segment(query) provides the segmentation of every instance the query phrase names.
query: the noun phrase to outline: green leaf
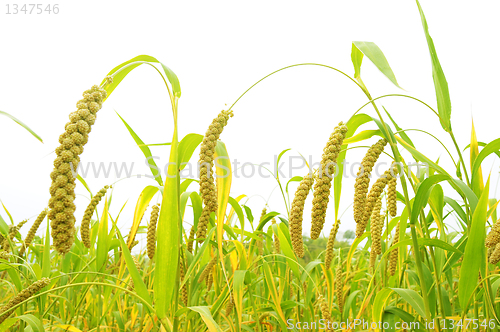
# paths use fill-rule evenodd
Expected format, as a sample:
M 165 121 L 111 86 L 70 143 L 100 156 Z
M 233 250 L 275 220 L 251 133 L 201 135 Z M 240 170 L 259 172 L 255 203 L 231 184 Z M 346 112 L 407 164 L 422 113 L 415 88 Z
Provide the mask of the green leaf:
M 161 176 L 160 170 L 156 164 L 154 160 L 150 150 L 139 137 L 135 132 L 121 116 L 116 111 L 116 113 L 120 118 L 128 130 L 130 134 L 136 143 L 143 153 L 144 155 L 155 180 L 159 183 L 160 186 L 163 186 L 163 182 Z
M 179 212 L 179 192 L 180 182 L 177 163 L 178 159 L 178 141 L 177 126 L 175 126 L 173 135 L 167 172 L 157 230 L 157 238 L 161 240 L 157 244 L 157 251 L 155 257 L 154 286 L 154 294 L 157 313 L 160 319 L 164 319 L 167 314 L 167 307 L 171 305 L 177 277 L 179 257 L 179 245 L 181 229 L 182 228 Z
M 278 225 L 273 225 L 273 229 L 275 228 L 279 238 L 280 242 L 280 247 L 283 252 L 288 259 L 287 262 L 293 272 L 297 278 L 301 277 L 296 257 L 291 246 L 290 239 L 285 235 L 286 230 L 286 226 L 284 223 L 280 223 L 278 228 Z
M 417 221 L 422 209 L 426 206 L 433 187 L 438 183 L 445 180 L 449 180 L 451 178 L 447 175 L 442 174 L 438 174 L 429 177 L 422 182 L 419 186 L 415 197 L 410 220 L 410 224 L 415 224 Z
M 203 136 L 198 134 L 191 133 L 187 135 L 180 141 L 178 149 L 179 157 L 179 170 L 184 169 L 187 164 L 192 156 L 194 151 L 203 140 Z
M 245 277 L 247 273 L 247 270 L 235 270 L 233 280 L 234 303 L 237 313 L 239 326 L 242 326 L 243 308 L 243 303 L 244 287 Z
M 155 58 L 151 56 L 145 55 L 139 55 L 117 66 L 109 72 L 107 76 L 113 75 L 113 83 L 109 84 L 105 88 L 108 94 L 107 99 L 114 90 L 129 73 L 134 69 L 143 64 L 147 63 L 151 64 L 156 63 L 160 63 L 172 87 L 173 91 L 175 97 L 180 98 L 181 94 L 181 90 L 178 78 L 174 72 L 160 62 Z M 107 81 L 104 78 L 100 85 L 104 85 Z
M 96 261 L 97 265 L 96 270 L 99 271 L 103 268 L 108 258 L 109 241 L 108 226 L 108 202 L 106 197 L 104 204 L 104 207 L 100 222 L 99 223 L 98 235 L 97 246 Z
M 498 138 L 487 144 L 481 151 L 477 156 L 473 164 L 472 171 L 472 181 L 475 181 L 475 178 L 479 176 L 478 175 L 482 161 L 488 156 L 493 153 L 498 153 L 498 152 L 500 148 L 500 138 Z
M 395 292 L 399 294 L 407 303 L 411 305 L 414 310 L 422 317 L 425 317 L 424 302 L 422 298 L 416 291 L 409 289 L 396 288 L 392 288 Z
M 423 11 L 418 0 L 416 0 L 417 5 L 419 10 L 422 23 L 427 42 L 432 64 L 432 74 L 436 95 L 439 115 L 441 125 L 446 132 L 451 132 L 451 102 L 448 88 L 448 84 L 438 58 L 434 44 L 429 32 L 428 25 Z
M 382 315 L 384 311 L 385 305 L 389 297 L 392 293 L 392 290 L 388 288 L 383 288 L 381 291 L 377 292 L 377 294 L 373 303 L 372 314 L 373 323 L 374 322 L 378 322 L 382 321 Z
M 489 190 L 489 177 L 481 195 L 479 201 L 472 217 L 472 221 L 470 227 L 469 237 L 465 249 L 463 261 L 461 265 L 459 282 L 458 287 L 459 302 L 462 309 L 466 312 L 475 287 L 477 284 L 478 275 L 482 262 L 485 258 L 485 228 L 487 217 L 488 200 Z
M 116 229 L 118 237 L 127 268 L 131 277 L 134 282 L 134 289 L 137 294 L 145 301 L 152 306 L 152 300 L 150 296 L 147 288 L 138 271 L 129 249 L 123 238 L 122 234 L 116 224 L 112 221 Z M 145 308 L 149 311 L 148 307 Z
M 400 88 L 401 88 L 398 83 L 394 74 L 385 56 L 378 46 L 374 42 L 353 41 L 353 47 L 355 47 L 366 56 L 393 84 Z M 361 60 L 359 60 L 359 64 L 361 65 Z
M 21 126 L 29 132 L 36 138 L 41 142 L 43 143 L 43 141 L 40 136 L 39 136 L 25 124 L 21 121 L 15 117 L 6 112 L 0 111 L 0 115 L 3 115 L 11 119 L 15 122 Z
M 421 246 L 431 246 L 438 247 L 445 250 L 456 253 L 461 254 L 463 253 L 458 249 L 450 244 L 438 239 L 422 238 L 418 238 L 417 241 L 420 247 Z M 413 243 L 411 239 L 407 239 L 402 241 L 401 241 L 396 244 L 392 245 L 384 254 L 384 257 L 391 251 L 398 248 L 412 245 Z
M 188 308 L 196 312 L 200 314 L 200 315 L 207 327 L 209 332 L 222 332 L 221 328 L 219 326 L 214 320 L 211 313 L 210 312 L 209 308 L 205 306 L 194 306 Z
M 353 64 L 355 72 L 354 74 L 354 78 L 359 79 L 360 77 L 361 66 L 364 55 L 363 54 L 356 46 L 353 42 L 352 47 L 351 56 L 351 60 Z
M 42 323 L 39 318 L 31 314 L 26 314 L 24 315 L 18 316 L 15 318 L 25 321 L 31 328 L 34 332 L 44 332 L 44 328 Z

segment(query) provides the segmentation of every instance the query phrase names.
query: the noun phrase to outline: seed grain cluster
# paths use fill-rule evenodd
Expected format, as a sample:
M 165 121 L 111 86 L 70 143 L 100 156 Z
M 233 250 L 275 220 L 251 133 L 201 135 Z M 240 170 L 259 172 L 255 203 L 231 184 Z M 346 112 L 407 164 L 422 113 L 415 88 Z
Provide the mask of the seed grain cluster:
M 74 241 L 75 223 L 74 213 L 76 208 L 74 203 L 75 197 L 75 178 L 72 172 L 76 172 L 84 146 L 88 141 L 88 136 L 91 130 L 91 126 L 95 123 L 97 112 L 101 109 L 103 101 L 107 95 L 106 91 L 96 85 L 83 93 L 83 99 L 77 103 L 77 110 L 69 115 L 70 121 L 65 126 L 65 131 L 59 138 L 60 146 L 55 149 L 57 156 L 54 162 L 54 169 L 51 174 L 52 184 L 50 188 L 49 212 L 47 217 L 51 220 L 52 236 L 56 250 L 61 254 L 66 254 L 70 249 Z

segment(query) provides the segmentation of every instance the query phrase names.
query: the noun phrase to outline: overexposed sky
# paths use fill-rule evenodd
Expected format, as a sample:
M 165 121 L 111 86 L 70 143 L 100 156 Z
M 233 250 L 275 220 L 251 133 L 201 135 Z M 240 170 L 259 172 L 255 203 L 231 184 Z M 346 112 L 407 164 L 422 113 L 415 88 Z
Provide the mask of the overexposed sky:
M 312 62 L 330 65 L 353 75 L 350 53 L 352 40 L 373 41 L 382 49 L 404 91 L 395 87 L 364 57 L 362 76 L 373 97 L 393 93 L 405 93 L 419 98 L 436 107 L 431 74 L 431 63 L 416 4 L 412 1 L 161 1 L 61 1 L 58 15 L 6 15 L 6 1 L 0 6 L 0 110 L 10 113 L 25 122 L 45 140 L 43 145 L 6 117 L 0 117 L 0 199 L 16 221 L 36 216 L 49 200 L 50 173 L 58 138 L 83 91 L 96 84 L 115 66 L 137 55 L 146 54 L 154 56 L 171 68 L 179 78 L 182 90 L 179 118 L 180 138 L 189 133 L 203 133 L 219 111 L 229 106 L 251 85 L 272 71 L 291 64 Z M 317 162 L 332 130 L 339 121 L 347 121 L 353 112 L 366 102 L 366 98 L 352 82 L 333 71 L 317 67 L 300 67 L 287 70 L 267 79 L 250 91 L 234 107 L 235 114 L 221 136 L 232 159 L 254 163 L 271 162 L 283 149 L 292 148 L 291 155 L 311 155 Z M 452 102 L 452 125 L 461 149 L 469 143 L 472 116 L 480 141 L 488 142 L 499 137 L 500 108 L 498 101 L 500 66 L 497 60 L 500 23 L 497 18 L 500 6 L 497 1 L 423 1 L 422 5 L 449 85 Z M 109 98 L 100 112 L 82 156 L 82 162 L 135 163 L 133 173 L 149 174 L 140 151 L 115 112 L 119 113 L 146 143 L 168 143 L 172 136 L 171 112 L 165 88 L 157 73 L 144 65 L 133 71 Z M 426 130 L 440 138 L 456 156 L 450 140 L 431 112 L 409 99 L 396 98 L 380 100 L 401 127 Z M 124 203 L 128 202 L 119 219 L 125 233 L 131 224 L 134 206 L 143 187 L 157 182 L 143 177 L 124 180 L 115 185 L 111 213 L 116 215 Z M 272 178 L 233 178 L 232 197 L 244 194 L 252 197 L 248 203 L 257 217 L 276 184 Z M 417 148 L 435 161 L 438 157 L 445 166 L 450 164 L 445 151 L 424 133 L 409 132 Z M 354 178 L 344 180 L 341 212 L 352 202 Z M 86 190 L 78 184 L 77 221 L 81 217 L 88 201 Z M 273 191 L 268 209 L 286 213 L 279 191 Z M 161 169 L 168 160 L 169 148 L 151 147 Z M 86 178 L 93 192 L 117 179 Z M 483 170 L 492 172 L 493 189 L 498 177 L 498 165 L 491 157 Z M 342 230 L 355 229 L 351 211 L 342 218 Z M 359 161 L 366 152 L 363 148 L 348 152 L 348 161 Z M 334 220 L 332 199 L 325 229 L 326 236 Z M 305 223 L 310 225 L 310 212 L 305 212 Z M 291 176 L 304 175 L 305 170 L 296 170 Z M 0 214 L 7 221 L 7 214 L 1 209 Z M 363 129 L 376 129 L 373 123 Z M 378 138 L 372 138 L 366 145 L 374 143 Z M 364 108 L 373 117 L 373 109 Z M 292 195 L 297 185 L 290 185 Z

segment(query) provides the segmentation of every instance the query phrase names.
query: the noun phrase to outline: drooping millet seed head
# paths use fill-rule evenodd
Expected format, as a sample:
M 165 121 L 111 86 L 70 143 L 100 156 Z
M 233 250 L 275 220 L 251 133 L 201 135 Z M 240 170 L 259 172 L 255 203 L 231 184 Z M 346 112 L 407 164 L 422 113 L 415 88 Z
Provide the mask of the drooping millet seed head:
M 30 245 L 33 240 L 40 225 L 45 218 L 49 210 L 45 209 L 38 215 L 38 216 L 29 231 L 20 250 L 19 251 L 19 256 L 23 256 L 26 250 Z
M 340 223 L 340 219 L 338 219 L 334 224 L 332 227 L 328 240 L 325 255 L 325 266 L 326 270 L 329 270 L 333 259 L 335 239 L 339 229 Z
M 103 101 L 107 95 L 106 90 L 94 85 L 91 89 L 87 90 L 82 94 L 84 98 L 77 103 L 77 110 L 69 115 L 70 120 L 65 127 L 65 131 L 59 138 L 60 146 L 55 149 L 57 156 L 54 162 L 54 169 L 51 174 L 52 184 L 50 188 L 49 212 L 47 217 L 51 220 L 52 236 L 56 250 L 61 254 L 66 254 L 70 249 L 74 241 L 75 223 L 74 213 L 76 208 L 74 203 L 75 195 L 75 177 L 72 173 L 77 171 L 80 160 L 79 155 L 84 151 L 84 146 L 87 142 L 91 127 L 95 122 L 97 112 L 101 109 Z
M 208 206 L 204 206 L 201 215 L 200 215 L 197 227 L 196 236 L 198 243 L 202 243 L 205 240 L 207 228 L 210 221 L 210 215 L 212 211 L 210 210 Z
M 371 216 L 371 224 L 370 229 L 372 245 L 371 247 L 373 251 L 377 254 L 381 254 L 381 237 L 383 225 L 384 215 L 383 217 L 380 213 L 382 205 L 381 198 L 380 195 L 374 206 Z
M 141 270 L 141 266 L 139 262 L 135 256 L 132 256 L 133 261 L 136 268 L 140 273 Z M 135 286 L 132 278 L 131 276 L 128 288 L 129 291 L 133 291 Z
M 201 197 L 203 202 L 210 212 L 215 212 L 217 209 L 217 200 L 215 188 L 213 172 L 215 148 L 220 135 L 227 124 L 229 118 L 233 116 L 233 112 L 223 110 L 211 123 L 204 137 L 200 148 L 199 163 L 199 180 Z
M 314 185 L 313 202 L 312 214 L 311 239 L 317 239 L 322 231 L 325 220 L 332 180 L 335 174 L 335 164 L 339 155 L 343 141 L 348 130 L 347 126 L 340 122 L 331 135 L 324 150 L 318 176 Z
M 495 248 L 491 255 L 489 259 L 489 263 L 492 264 L 496 265 L 500 260 L 500 243 L 496 244 Z
M 302 233 L 302 228 L 303 214 L 305 202 L 308 194 L 311 189 L 314 182 L 313 174 L 310 173 L 303 178 L 300 183 L 296 191 L 295 196 L 293 200 L 289 218 L 290 234 L 293 250 L 298 257 L 301 258 L 304 256 L 304 249 Z
M 387 199 L 387 208 L 389 213 L 391 217 L 395 217 L 397 214 L 397 193 L 396 191 L 397 179 L 396 177 L 392 177 L 390 181 L 388 182 Z
M 7 237 L 3 240 L 2 249 L 3 251 L 7 251 L 10 250 L 10 245 L 9 241 L 13 241 L 14 238 L 17 234 L 24 224 L 26 224 L 28 220 L 24 220 L 14 226 L 10 225 L 9 227 L 9 231 Z
M 10 260 L 9 259 L 11 255 L 11 254 L 5 251 L 0 251 L 0 259 L 6 260 Z
M 392 165 L 390 169 L 385 171 L 383 175 L 379 177 L 373 185 L 367 197 L 363 218 L 356 226 L 356 237 L 361 237 L 365 231 L 368 221 L 372 213 L 375 204 L 381 195 L 384 189 L 388 182 L 392 179 Z
M 158 219 L 160 208 L 160 204 L 157 204 L 152 207 L 152 210 L 150 220 L 147 231 L 147 254 L 150 259 L 153 259 L 155 254 L 156 244 L 156 226 Z
M 395 273 L 397 265 L 398 257 L 398 249 L 393 249 L 390 254 L 389 263 L 388 269 L 389 275 L 393 276 Z M 396 245 L 399 241 L 400 231 L 400 224 L 398 223 L 395 233 L 394 238 L 392 245 L 392 246 Z
M 4 314 L 0 316 L 0 324 L 3 322 L 12 314 L 13 310 L 8 310 L 28 299 L 34 295 L 39 291 L 48 285 L 50 281 L 48 278 L 42 278 L 21 291 L 10 300 L 7 304 L 0 308 L 0 312 L 4 312 Z
M 205 268 L 200 275 L 199 280 L 198 278 L 198 283 L 202 283 L 204 280 L 211 272 L 213 268 L 216 264 L 217 260 L 217 256 L 214 256 L 209 262 L 206 266 Z
M 380 139 L 379 141 L 370 147 L 366 154 L 363 158 L 359 169 L 357 175 L 355 185 L 355 192 L 353 204 L 354 218 L 355 222 L 358 223 L 362 221 L 364 213 L 366 201 L 366 197 L 368 192 L 371 174 L 373 167 L 378 159 L 388 141 L 384 139 Z
M 84 213 L 81 224 L 80 231 L 82 241 L 85 247 L 90 248 L 91 245 L 90 240 L 90 225 L 91 219 L 94 213 L 97 206 L 111 186 L 106 185 L 93 196 L 91 200 Z
M 225 315 L 228 316 L 230 315 L 234 307 L 234 299 L 233 292 L 231 292 L 230 296 L 225 309 Z
M 489 248 L 495 247 L 497 245 L 496 244 L 500 243 L 500 219 L 498 219 L 494 224 L 491 229 L 486 238 L 485 242 L 485 246 Z

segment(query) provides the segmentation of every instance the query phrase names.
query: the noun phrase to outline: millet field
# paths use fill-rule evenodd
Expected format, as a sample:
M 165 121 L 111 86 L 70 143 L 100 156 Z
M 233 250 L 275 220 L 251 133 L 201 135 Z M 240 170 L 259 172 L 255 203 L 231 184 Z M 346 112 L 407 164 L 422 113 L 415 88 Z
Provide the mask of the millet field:
M 58 332 L 167 331 L 213 332 L 334 331 L 500 331 L 500 225 L 493 181 L 483 161 L 500 157 L 500 138 L 485 143 L 469 118 L 471 132 L 453 132 L 450 93 L 422 8 L 417 4 L 429 53 L 436 100 L 423 101 L 405 92 L 372 97 L 362 78 L 362 63 L 370 62 L 379 70 L 380 78 L 399 87 L 396 76 L 381 49 L 373 42 L 353 42 L 349 51 L 353 66 L 349 73 L 326 64 L 302 63 L 277 69 L 251 86 L 223 111 L 211 110 L 213 121 L 206 124 L 206 132 L 179 137 L 179 122 L 181 84 L 174 71 L 152 56 L 140 55 L 103 74 L 101 83 L 90 87 L 69 111 L 69 122 L 60 130 L 59 145 L 53 147 L 48 204 L 39 207 L 39 216 L 17 220 L 9 212 L 9 206 L 3 205 L 0 220 L 0 331 Z M 332 131 L 316 133 L 324 140 L 323 151 L 305 171 L 286 180 L 275 175 L 276 193 L 284 200 L 279 207 L 263 201 L 259 209 L 249 207 L 245 193 L 232 191 L 231 151 L 239 147 L 224 138 L 224 131 L 238 115 L 238 106 L 262 80 L 296 68 L 320 68 L 366 96 L 357 109 L 332 112 L 325 117 Z M 160 76 L 170 101 L 172 129 L 164 132 L 169 163 L 166 175 L 160 174 L 149 146 L 134 129 L 134 124 L 121 119 L 136 144 L 129 147 L 141 151 L 149 164 L 151 181 L 127 203 L 113 198 L 115 182 L 93 189 L 76 170 L 85 159 L 84 149 L 94 127 L 108 125 L 98 120 L 101 107 L 133 70 L 146 67 Z M 404 113 L 383 108 L 384 100 L 399 98 L 418 105 L 421 116 L 441 126 L 439 132 L 401 128 L 397 121 Z M 341 176 L 353 150 L 364 151 L 356 172 L 352 179 Z M 426 146 L 417 142 L 421 134 L 433 140 L 446 163 L 426 157 Z M 11 113 L 0 112 L 12 127 L 20 125 L 41 142 L 28 118 L 24 124 Z M 133 215 L 111 214 L 110 205 L 135 205 Z M 189 162 L 199 166 L 196 178 L 185 178 L 180 173 Z M 343 187 L 355 188 L 349 206 L 340 201 Z M 76 187 L 86 190 L 88 205 L 76 205 Z M 457 144 L 458 137 L 469 137 L 467 146 Z M 352 230 L 340 236 L 340 223 Z M 131 221 L 126 229 L 118 225 L 123 218 Z M 288 153 L 289 149 L 279 152 L 277 162 Z M 75 210 L 84 211 L 83 218 L 75 218 Z M 303 221 L 310 218 L 310 230 Z M 291 135 L 284 127 L 281 134 Z

